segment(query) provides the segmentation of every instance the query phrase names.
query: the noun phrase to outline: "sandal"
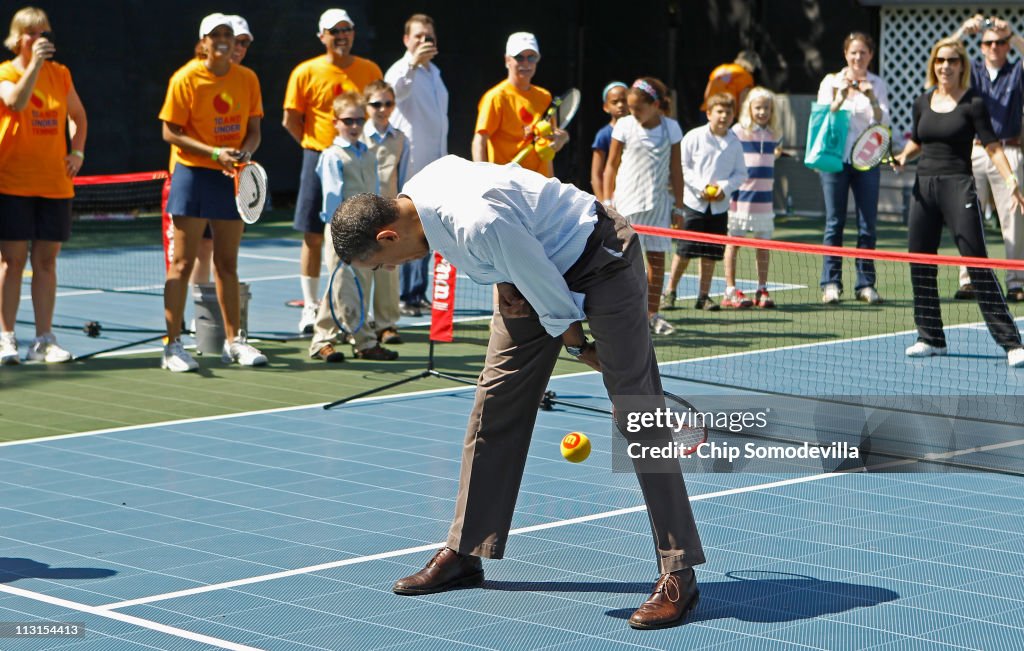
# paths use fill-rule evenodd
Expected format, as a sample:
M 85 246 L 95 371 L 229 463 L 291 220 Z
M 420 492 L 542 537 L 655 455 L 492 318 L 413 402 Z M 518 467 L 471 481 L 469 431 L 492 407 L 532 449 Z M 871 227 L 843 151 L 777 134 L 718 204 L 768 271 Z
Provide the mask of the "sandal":
M 377 334 L 378 340 L 381 344 L 401 344 L 402 340 L 397 330 L 392 327 L 381 329 Z

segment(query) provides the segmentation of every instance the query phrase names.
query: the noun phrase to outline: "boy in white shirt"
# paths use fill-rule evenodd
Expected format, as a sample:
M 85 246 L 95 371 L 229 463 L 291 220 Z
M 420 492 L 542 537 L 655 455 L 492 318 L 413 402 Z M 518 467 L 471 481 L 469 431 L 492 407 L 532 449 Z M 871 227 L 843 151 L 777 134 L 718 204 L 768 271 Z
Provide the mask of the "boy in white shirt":
M 744 159 L 742 145 L 737 136 L 730 130 L 735 114 L 735 102 L 730 94 L 720 93 L 707 98 L 707 124 L 686 133 L 682 141 L 681 152 L 684 183 L 684 229 L 700 232 L 722 235 L 727 235 L 729 197 L 748 177 Z M 707 311 L 717 311 L 720 307 L 708 296 L 716 262 L 724 257 L 724 245 L 678 240 L 668 285 L 663 297 L 663 304 L 674 305 L 677 286 L 691 258 L 700 258 L 699 289 L 695 308 Z

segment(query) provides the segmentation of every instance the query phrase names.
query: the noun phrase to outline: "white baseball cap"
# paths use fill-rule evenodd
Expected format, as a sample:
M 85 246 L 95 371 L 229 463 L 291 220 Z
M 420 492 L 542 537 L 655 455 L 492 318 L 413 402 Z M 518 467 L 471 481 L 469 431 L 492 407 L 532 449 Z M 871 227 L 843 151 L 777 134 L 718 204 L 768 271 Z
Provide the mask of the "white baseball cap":
M 526 32 L 516 32 L 509 36 L 506 44 L 505 53 L 508 56 L 515 56 L 526 50 L 531 50 L 540 54 L 539 44 L 534 34 Z
M 321 16 L 319 20 L 319 29 L 318 34 L 322 34 L 326 30 L 330 29 L 340 22 L 348 22 L 352 27 L 356 27 L 354 23 L 347 12 L 342 9 L 333 8 L 325 11 Z
M 254 42 L 254 37 L 245 18 L 238 15 L 228 15 L 227 17 L 231 22 L 235 36 L 248 35 Z
M 199 32 L 200 40 L 210 33 L 217 27 L 222 25 L 234 28 L 230 17 L 220 13 L 213 13 L 203 18 L 200 25 Z

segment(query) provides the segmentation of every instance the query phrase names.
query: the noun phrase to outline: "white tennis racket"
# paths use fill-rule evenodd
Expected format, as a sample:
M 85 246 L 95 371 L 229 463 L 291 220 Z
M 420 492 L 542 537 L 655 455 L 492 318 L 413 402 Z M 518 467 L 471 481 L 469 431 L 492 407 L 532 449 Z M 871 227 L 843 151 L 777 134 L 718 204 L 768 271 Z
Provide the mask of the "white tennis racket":
M 866 128 L 864 132 L 857 138 L 851 150 L 851 164 L 857 171 L 867 171 L 884 162 L 888 162 L 893 159 L 892 148 L 892 136 L 889 128 L 880 124 L 876 123 Z
M 248 162 L 235 165 L 234 176 L 235 200 L 237 210 L 241 218 L 245 223 L 250 224 L 257 222 L 261 215 L 265 206 L 268 188 L 268 181 L 266 172 L 260 164 L 253 162 Z
M 510 163 L 519 164 L 534 148 L 535 141 L 541 134 L 537 133 L 537 124 L 545 120 L 562 131 L 571 122 L 578 110 L 581 103 L 581 92 L 575 88 L 570 88 L 566 93 L 553 99 L 548 109 L 537 118 L 531 126 L 533 134 L 530 140 L 516 155 Z

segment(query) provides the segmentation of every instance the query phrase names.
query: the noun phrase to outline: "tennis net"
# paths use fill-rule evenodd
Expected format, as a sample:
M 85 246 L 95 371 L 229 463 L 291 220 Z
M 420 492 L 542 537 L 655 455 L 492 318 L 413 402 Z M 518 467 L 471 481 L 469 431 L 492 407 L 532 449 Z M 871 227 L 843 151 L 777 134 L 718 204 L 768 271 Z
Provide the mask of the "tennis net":
M 73 201 L 72 237 L 64 246 L 58 261 L 58 275 L 62 289 L 155 294 L 162 294 L 165 272 L 162 252 L 161 217 L 164 188 L 168 175 L 165 171 L 81 177 L 75 178 L 75 197 Z

